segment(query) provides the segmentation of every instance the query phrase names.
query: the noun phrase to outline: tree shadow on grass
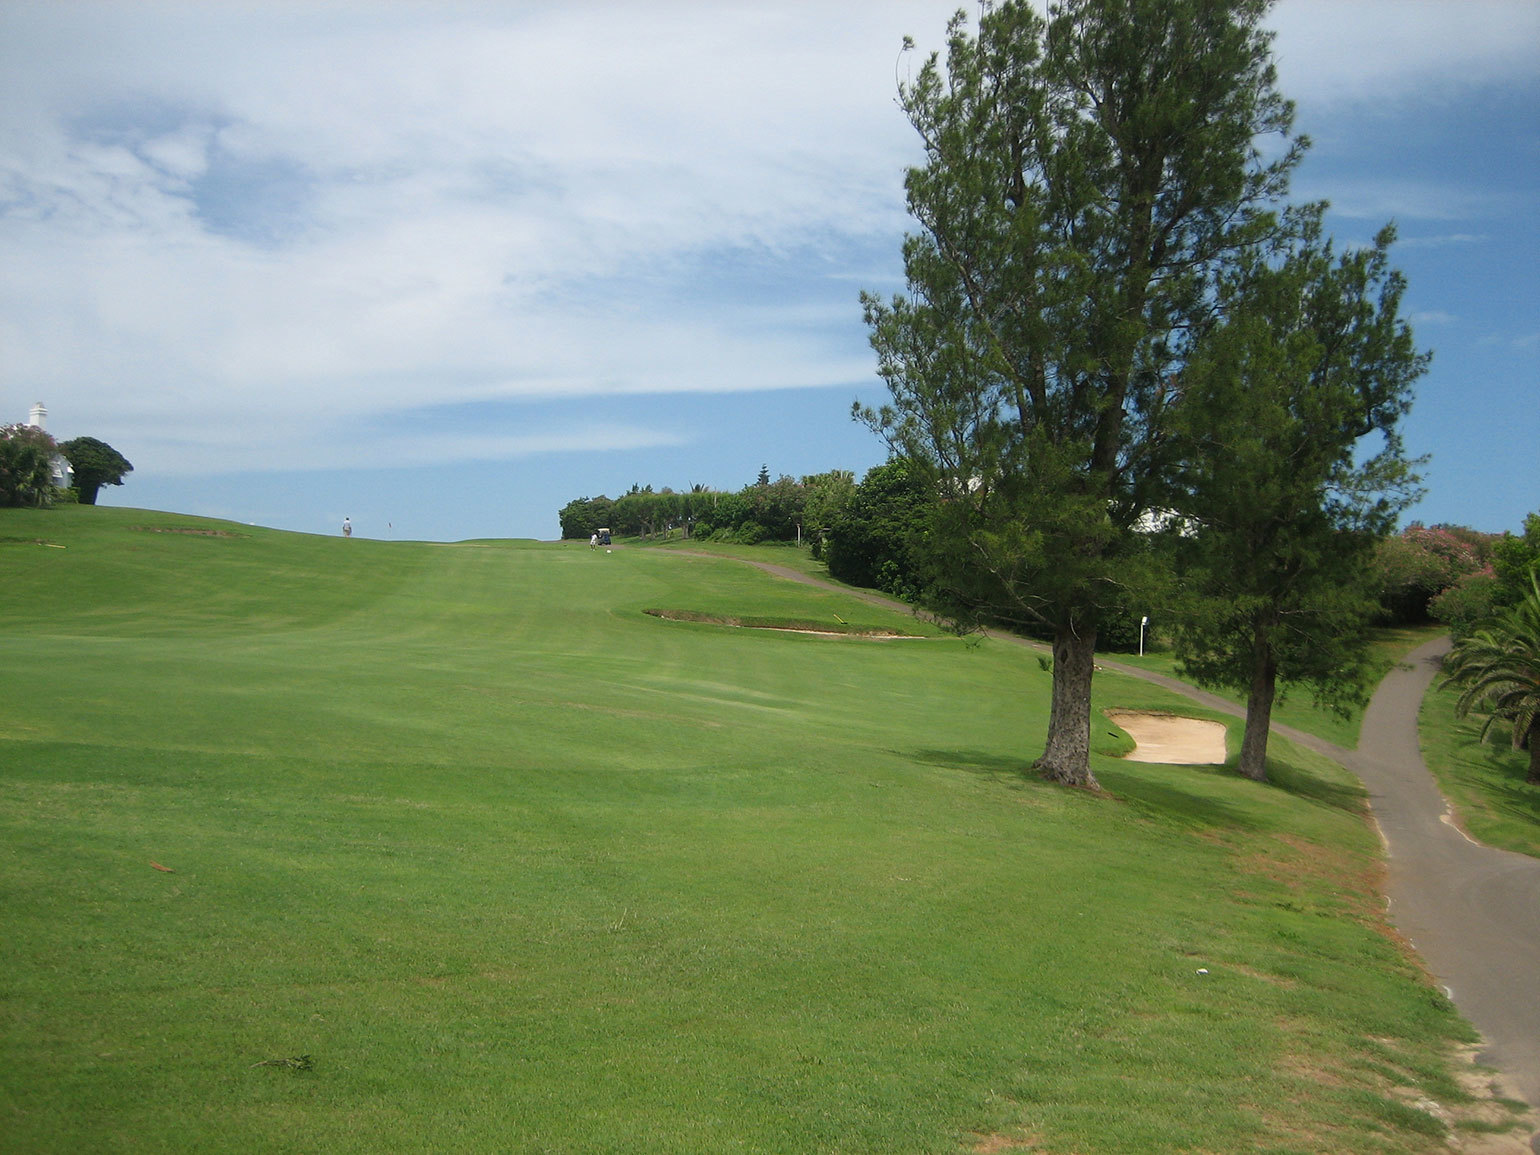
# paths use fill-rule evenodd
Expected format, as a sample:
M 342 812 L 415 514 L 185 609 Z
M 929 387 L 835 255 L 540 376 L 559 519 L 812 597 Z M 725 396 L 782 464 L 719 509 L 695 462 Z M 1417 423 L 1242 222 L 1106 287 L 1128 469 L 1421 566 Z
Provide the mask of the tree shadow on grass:
M 1051 789 L 1050 785 L 1032 770 L 1030 760 L 975 750 L 943 749 L 921 749 L 909 751 L 894 751 L 898 756 L 936 767 L 960 770 L 977 775 L 993 783 L 1015 789 Z
M 1102 767 L 1097 773 L 1105 789 L 1117 799 L 1134 808 L 1144 817 L 1188 830 L 1238 829 L 1255 830 L 1261 828 L 1255 816 L 1244 809 L 1204 789 L 1204 781 L 1217 775 L 1234 772 L 1221 767 L 1203 768 L 1180 766 L 1161 767 L 1156 764 L 1143 764 L 1151 767 L 1137 771 L 1116 767 Z
M 1510 740 L 1505 734 L 1496 733 L 1483 743 L 1476 737 L 1477 727 L 1468 727 L 1472 737 L 1471 744 L 1457 752 L 1454 760 L 1456 771 L 1485 796 L 1488 807 L 1492 813 L 1540 827 L 1540 786 L 1526 782 L 1527 754 L 1512 749 Z
M 1194 831 L 1221 828 L 1257 828 L 1254 818 L 1241 809 L 1201 790 L 1201 779 L 1214 771 L 1172 767 L 1170 778 L 1162 778 L 1150 770 L 1132 771 L 1104 764 L 1095 771 L 1110 800 L 1134 807 L 1142 816 Z M 967 772 L 1008 789 L 1020 791 L 1052 791 L 1065 789 L 1042 779 L 1027 760 L 975 750 L 943 749 L 922 749 L 906 752 L 904 756 L 928 765 Z M 1184 781 L 1194 788 L 1184 788 Z
M 1269 824 L 1249 808 L 1226 800 L 1204 784 L 1217 776 L 1241 781 L 1232 762 L 1223 766 L 1196 766 L 1102 763 L 1094 769 L 1099 781 L 1111 799 L 1129 805 L 1146 818 L 1193 831 L 1224 829 L 1260 830 Z M 894 752 L 925 765 L 964 771 L 1014 791 L 1030 792 L 1062 789 L 1041 778 L 1025 758 L 977 750 L 924 748 Z M 1368 798 L 1354 780 L 1337 781 L 1283 758 L 1269 757 L 1267 782 L 1253 785 L 1260 791 L 1277 790 L 1312 803 L 1354 815 L 1363 814 Z M 1523 787 L 1516 782 L 1515 796 Z
M 1361 815 L 1367 807 L 1367 796 L 1361 787 L 1350 781 L 1332 781 L 1316 773 L 1280 759 L 1269 757 L 1267 764 L 1268 785 L 1285 791 L 1290 794 L 1350 814 Z

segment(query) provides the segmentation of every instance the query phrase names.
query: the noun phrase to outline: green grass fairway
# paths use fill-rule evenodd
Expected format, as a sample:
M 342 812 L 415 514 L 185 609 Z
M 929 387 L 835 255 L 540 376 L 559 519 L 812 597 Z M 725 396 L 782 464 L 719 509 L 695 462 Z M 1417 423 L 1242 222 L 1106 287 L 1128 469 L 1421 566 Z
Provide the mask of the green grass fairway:
M 1032 653 L 1004 643 L 949 637 L 848 596 L 777 580 L 735 561 L 652 550 L 499 542 L 436 545 L 309 537 L 145 511 L 67 506 L 50 512 L 0 510 L 0 1144 L 5 1152 L 789 1152 L 1419 1152 L 1441 1150 L 1444 1125 L 1416 1100 L 1461 1108 L 1447 1055 L 1470 1031 L 1385 930 L 1374 888 L 1380 854 L 1355 780 L 1314 756 L 1275 742 L 1276 785 L 1258 786 L 1223 770 L 1121 763 L 1128 739 L 1096 714 L 1098 796 L 1048 786 L 1023 771 L 1044 735 L 1049 679 Z M 645 610 L 917 631 L 917 640 L 832 638 L 659 619 Z M 1098 675 L 1098 707 L 1187 707 L 1145 683 Z

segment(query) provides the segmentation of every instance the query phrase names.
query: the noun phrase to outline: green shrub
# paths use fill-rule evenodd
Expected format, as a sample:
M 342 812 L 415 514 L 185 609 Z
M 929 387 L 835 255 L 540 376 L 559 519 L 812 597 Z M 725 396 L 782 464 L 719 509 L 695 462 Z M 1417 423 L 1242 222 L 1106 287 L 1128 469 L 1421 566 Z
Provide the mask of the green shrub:
M 924 584 L 916 544 L 923 539 L 930 499 L 925 483 L 901 460 L 897 459 L 869 470 L 845 509 L 834 523 L 825 551 L 830 574 L 853 585 L 879 589 L 903 597 L 913 597 Z
M 1433 619 L 1448 626 L 1455 638 L 1468 636 L 1479 623 L 1491 616 L 1495 609 L 1499 583 L 1492 569 L 1488 567 L 1481 571 L 1462 575 L 1458 580 L 1431 599 L 1427 610 Z

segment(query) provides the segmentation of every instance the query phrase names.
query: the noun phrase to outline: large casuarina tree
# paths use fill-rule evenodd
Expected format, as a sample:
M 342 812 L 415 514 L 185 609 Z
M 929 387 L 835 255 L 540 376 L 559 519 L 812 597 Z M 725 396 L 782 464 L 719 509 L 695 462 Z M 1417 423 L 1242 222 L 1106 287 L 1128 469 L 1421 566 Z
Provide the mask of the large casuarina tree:
M 1309 688 L 1317 704 L 1342 710 L 1365 695 L 1369 625 L 1378 609 L 1372 565 L 1376 543 L 1393 530 L 1396 517 L 1417 494 L 1413 465 L 1402 454 L 1396 427 L 1428 362 L 1399 313 L 1404 284 L 1387 257 L 1395 232 L 1387 226 L 1371 246 L 1336 255 L 1321 229 L 1322 205 L 1290 214 L 1290 237 L 1238 261 L 1220 292 L 1220 314 L 1184 366 L 1174 426 L 1182 464 L 1170 505 L 1182 513 L 1176 545 L 1183 575 L 1176 641 L 1183 672 L 1205 686 L 1231 687 L 1248 695 L 1239 771 L 1262 781 L 1273 704 L 1280 682 Z
M 95 505 L 101 485 L 121 485 L 124 476 L 133 470 L 132 465 L 119 453 L 109 445 L 95 438 L 86 436 L 72 439 L 60 445 L 60 450 L 70 463 L 74 476 L 74 483 L 81 504 Z
M 900 101 L 923 144 L 927 161 L 906 176 L 908 206 L 921 228 L 904 242 L 907 292 L 887 300 L 864 296 L 870 337 L 893 402 L 859 414 L 930 480 L 939 500 L 931 533 L 938 582 L 959 612 L 1051 630 L 1054 656 L 1050 732 L 1036 767 L 1055 782 L 1095 786 L 1089 763 L 1090 696 L 1097 627 L 1139 577 L 1138 526 L 1159 486 L 1174 378 L 1213 308 L 1218 278 L 1237 255 L 1277 227 L 1273 213 L 1304 143 L 1290 138 L 1292 107 L 1275 92 L 1263 0 L 1063 0 L 1041 18 L 1027 2 L 985 3 L 974 35 L 960 12 L 951 22 L 945 64 L 934 54 L 900 90 Z

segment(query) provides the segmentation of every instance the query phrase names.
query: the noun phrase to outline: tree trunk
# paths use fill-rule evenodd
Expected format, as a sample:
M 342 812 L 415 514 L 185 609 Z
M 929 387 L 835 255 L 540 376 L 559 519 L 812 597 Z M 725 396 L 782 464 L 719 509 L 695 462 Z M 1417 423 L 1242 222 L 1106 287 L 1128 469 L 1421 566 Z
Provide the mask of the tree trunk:
M 101 482 L 89 480 L 82 480 L 76 478 L 77 502 L 83 505 L 96 505 Z
M 1075 631 L 1071 625 L 1058 627 L 1053 644 L 1052 702 L 1045 752 L 1033 765 L 1044 777 L 1060 784 L 1100 789 L 1089 764 L 1090 700 L 1094 662 L 1095 630 Z
M 1275 695 L 1277 667 L 1265 626 L 1259 623 L 1255 627 L 1253 641 L 1253 670 L 1247 706 L 1243 741 L 1238 769 L 1244 776 L 1259 782 L 1266 781 L 1266 757 L 1270 726 L 1270 718 Z

